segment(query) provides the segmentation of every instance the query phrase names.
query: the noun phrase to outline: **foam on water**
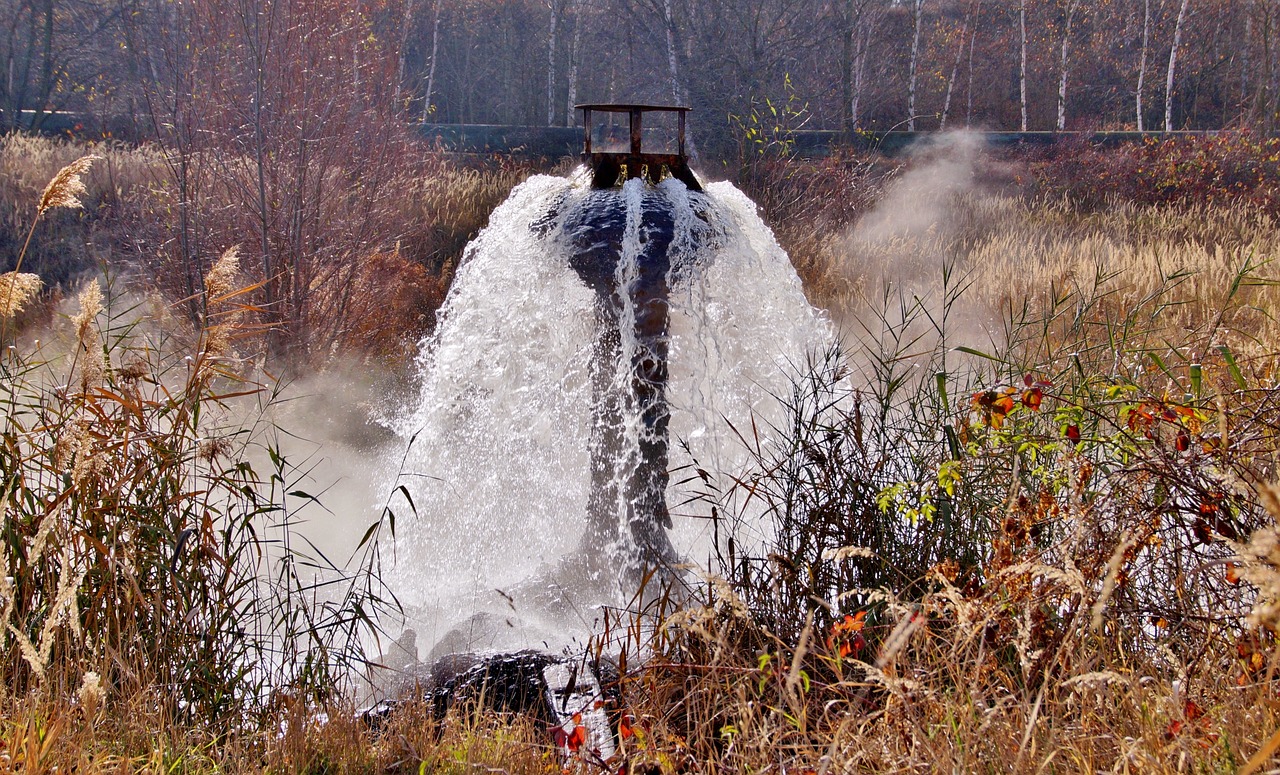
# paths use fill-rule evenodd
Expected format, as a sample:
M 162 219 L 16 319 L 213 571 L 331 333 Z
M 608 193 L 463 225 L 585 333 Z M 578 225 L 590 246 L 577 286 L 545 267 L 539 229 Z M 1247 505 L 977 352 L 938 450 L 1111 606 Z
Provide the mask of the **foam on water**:
M 589 529 L 593 408 L 593 359 L 605 357 L 612 391 L 629 392 L 632 357 L 643 344 L 635 335 L 636 311 L 624 292 L 617 314 L 620 343 L 606 349 L 601 342 L 597 295 L 569 265 L 584 236 L 572 216 L 586 205 L 624 207 L 626 220 L 614 282 L 622 289 L 634 285 L 647 234 L 640 228 L 642 207 L 668 207 L 675 230 L 669 248 L 668 383 L 670 469 L 679 469 L 694 460 L 705 470 L 730 475 L 746 464 L 746 453 L 731 429 L 767 428 L 779 412 L 772 395 L 784 394 L 807 353 L 829 343 L 832 333 L 825 317 L 808 305 L 795 272 L 748 198 L 728 183 L 711 184 L 704 193 L 689 192 L 679 181 L 666 180 L 654 190 L 637 179 L 614 191 L 592 191 L 581 173 L 569 179 L 537 175 L 518 187 L 490 217 L 490 224 L 468 248 L 434 335 L 421 346 L 419 398 L 394 423 L 406 446 L 395 480 L 412 494 L 416 516 L 399 501 L 394 570 L 387 577 L 423 643 L 434 643 L 458 625 L 445 649 L 556 646 L 589 633 L 598 605 L 625 603 L 630 594 L 622 569 L 642 552 L 626 528 L 625 488 L 617 487 L 616 524 Z M 669 533 L 677 555 L 694 563 L 707 557 L 711 526 L 704 510 L 675 507 L 686 499 L 675 474 L 667 493 L 674 523 Z M 636 468 L 645 427 L 640 402 L 622 395 L 622 442 L 614 468 L 621 475 Z M 499 624 L 488 633 L 472 632 L 477 613 Z

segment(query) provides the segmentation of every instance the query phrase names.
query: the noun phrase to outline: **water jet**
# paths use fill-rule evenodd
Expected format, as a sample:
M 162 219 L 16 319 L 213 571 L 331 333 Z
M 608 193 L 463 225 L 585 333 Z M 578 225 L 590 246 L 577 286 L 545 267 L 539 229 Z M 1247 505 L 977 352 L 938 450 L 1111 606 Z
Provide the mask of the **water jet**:
M 683 145 L 684 107 L 584 104 L 584 166 L 567 178 L 534 176 L 514 190 L 466 252 L 433 336 L 422 344 L 419 398 L 390 422 L 405 440 L 401 467 L 392 476 L 417 517 L 400 522 L 389 581 L 405 607 L 407 620 L 432 648 L 426 665 L 457 652 L 485 653 L 493 660 L 532 649 L 544 656 L 583 643 L 599 625 L 602 607 L 624 607 L 654 572 L 671 582 L 710 554 L 711 524 L 686 507 L 680 479 L 698 468 L 732 475 L 746 462 L 742 431 L 767 444 L 776 408 L 773 397 L 789 389 L 788 370 L 831 339 L 830 325 L 805 299 L 796 273 L 747 198 L 726 182 L 703 185 L 689 168 Z M 643 117 L 663 112 L 677 116 L 679 127 L 675 153 L 648 153 Z M 628 117 L 626 141 L 611 148 L 601 114 Z

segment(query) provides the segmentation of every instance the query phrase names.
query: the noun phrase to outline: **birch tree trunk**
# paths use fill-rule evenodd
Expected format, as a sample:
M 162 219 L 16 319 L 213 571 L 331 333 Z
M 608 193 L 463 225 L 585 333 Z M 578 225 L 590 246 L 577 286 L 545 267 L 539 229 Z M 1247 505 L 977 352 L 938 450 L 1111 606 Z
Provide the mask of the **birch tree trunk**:
M 432 112 L 431 102 L 433 94 L 438 52 L 439 36 L 441 18 L 440 13 L 441 0 L 435 0 L 433 10 L 433 18 L 432 45 L 423 105 L 422 121 L 424 125 Z
M 415 8 L 415 0 L 404 0 L 404 9 L 397 61 L 397 73 L 393 101 L 399 106 L 401 101 L 406 69 L 406 53 L 410 30 L 413 25 L 413 12 Z
M 971 33 L 970 37 L 968 59 L 967 100 L 965 124 L 967 129 L 971 126 L 973 107 L 973 93 L 974 71 L 973 64 L 976 39 L 977 26 L 975 25 Z
M 1143 92 L 1147 65 L 1150 34 L 1151 8 L 1151 0 L 1143 0 L 1144 17 L 1138 76 L 1135 102 L 1137 131 L 1141 132 L 1145 131 L 1144 124 Z
M 1180 46 L 1183 27 L 1189 4 L 1189 0 L 1182 0 L 1176 22 L 1173 43 L 1171 49 L 1166 78 L 1165 111 L 1165 121 L 1164 132 L 1171 132 L 1173 121 L 1172 113 L 1173 105 L 1173 91 L 1178 51 Z
M 1066 129 L 1066 103 L 1068 79 L 1069 50 L 1074 16 L 1079 6 L 1079 0 L 1070 0 L 1067 7 L 1066 12 L 1060 59 L 1060 76 L 1058 93 L 1057 120 L 1056 128 L 1060 133 Z
M 958 43 L 952 69 L 948 80 L 943 109 L 941 114 L 939 130 L 945 130 L 953 95 L 954 88 L 958 75 L 958 70 L 965 51 L 965 39 L 972 21 L 972 16 L 976 4 L 971 4 L 969 11 L 962 25 L 958 39 Z
M 915 131 L 917 78 L 919 53 L 920 34 L 922 23 L 922 11 L 925 0 L 913 0 L 913 33 L 910 64 L 908 92 L 908 112 L 907 131 Z
M 674 104 L 682 104 L 682 89 L 680 84 L 675 37 L 675 27 L 671 4 L 671 0 L 664 0 L 663 6 L 664 22 L 671 92 Z
M 546 126 L 554 126 L 555 112 L 555 89 L 556 81 L 555 64 L 557 40 L 557 31 L 559 19 L 563 6 L 559 0 L 551 0 L 550 5 L 551 12 L 547 59 L 547 88 L 546 97 L 547 115 Z
M 582 3 L 570 0 L 568 14 L 572 16 L 574 21 L 574 33 L 569 55 L 568 90 L 566 105 L 566 126 L 573 126 L 577 123 L 575 113 L 577 101 L 577 97 L 579 54 L 583 22 L 578 12 Z
M 1020 53 L 1019 87 L 1021 119 L 1020 130 L 1024 132 L 1028 131 L 1027 80 L 1027 44 L 1026 21 L 1026 0 L 1019 0 Z

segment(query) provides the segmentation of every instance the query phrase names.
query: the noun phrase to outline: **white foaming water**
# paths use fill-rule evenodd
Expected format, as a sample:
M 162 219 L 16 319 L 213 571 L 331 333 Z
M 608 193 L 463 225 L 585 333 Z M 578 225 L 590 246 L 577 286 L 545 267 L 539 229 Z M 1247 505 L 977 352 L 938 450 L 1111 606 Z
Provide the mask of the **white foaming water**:
M 669 248 L 669 376 L 665 393 L 670 412 L 670 470 L 696 462 L 724 480 L 746 464 L 747 455 L 729 423 L 749 437 L 753 423 L 762 430 L 779 418 L 775 395 L 785 394 L 808 353 L 831 342 L 830 324 L 805 299 L 796 273 L 748 198 L 728 183 L 711 184 L 702 195 L 671 179 L 654 188 L 637 179 L 612 192 L 590 191 L 586 173 L 568 179 L 537 175 L 518 187 L 490 217 L 490 224 L 468 248 L 434 335 L 422 344 L 419 399 L 394 422 L 407 447 L 395 482 L 411 492 L 416 516 L 401 499 L 393 505 L 398 516 L 394 566 L 387 578 L 423 643 L 438 643 L 437 652 L 560 646 L 589 635 L 600 604 L 623 605 L 631 594 L 619 569 L 641 552 L 625 528 L 626 503 L 618 503 L 620 527 L 588 533 L 593 409 L 592 359 L 609 351 L 598 342 L 597 295 L 569 264 L 584 235 L 565 224 L 589 197 L 613 197 L 626 216 L 614 282 L 631 288 L 648 235 L 640 226 L 642 202 L 669 208 L 675 231 Z M 695 564 L 708 557 L 711 529 L 706 513 L 676 506 L 686 500 L 676 472 L 667 493 L 674 525 L 669 533 L 677 555 Z M 628 391 L 636 342 L 634 307 L 623 292 L 610 383 L 615 391 Z M 621 470 L 636 464 L 643 429 L 636 400 L 623 398 Z

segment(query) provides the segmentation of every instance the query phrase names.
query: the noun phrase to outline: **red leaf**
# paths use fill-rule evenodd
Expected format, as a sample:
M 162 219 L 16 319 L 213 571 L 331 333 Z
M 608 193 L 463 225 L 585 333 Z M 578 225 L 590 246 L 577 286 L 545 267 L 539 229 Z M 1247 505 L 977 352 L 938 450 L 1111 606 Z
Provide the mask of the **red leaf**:
M 1201 718 L 1204 714 L 1204 710 L 1197 703 L 1189 699 L 1184 702 L 1184 715 L 1188 721 L 1193 721 Z
M 1078 425 L 1070 424 L 1065 427 L 1064 433 L 1067 438 L 1074 443 L 1080 441 L 1081 435 Z
M 1182 452 L 1187 451 L 1190 447 L 1191 440 L 1189 434 L 1186 429 L 1180 429 L 1177 434 L 1175 443 L 1177 451 Z
M 1226 565 L 1226 580 L 1233 585 L 1238 585 L 1240 581 L 1240 577 L 1235 563 L 1229 562 Z
M 1042 402 L 1043 394 L 1041 389 L 1032 387 L 1022 392 L 1021 400 L 1023 405 L 1033 411 L 1039 411 Z

